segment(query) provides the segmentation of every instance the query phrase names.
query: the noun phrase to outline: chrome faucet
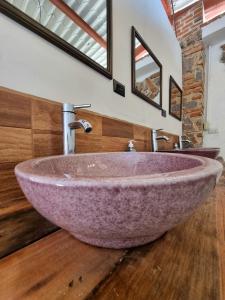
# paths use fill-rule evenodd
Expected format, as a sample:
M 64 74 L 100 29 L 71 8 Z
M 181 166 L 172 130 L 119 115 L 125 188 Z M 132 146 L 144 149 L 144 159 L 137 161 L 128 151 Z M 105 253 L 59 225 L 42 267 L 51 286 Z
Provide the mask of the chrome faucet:
M 187 139 L 183 136 L 179 136 L 179 148 L 182 149 L 183 149 L 183 143 L 188 143 L 186 144 L 190 145 L 193 143 L 191 141 Z
M 168 137 L 164 135 L 165 136 L 158 136 L 158 131 L 162 130 L 164 129 L 153 129 L 152 132 L 152 140 L 153 150 L 154 152 L 158 151 L 158 140 L 170 141 L 169 140 L 169 138 Z
M 91 124 L 87 121 L 82 119 L 78 120 L 76 120 L 76 109 L 85 108 L 91 107 L 91 104 L 76 105 L 70 104 L 63 104 L 63 118 L 64 138 L 64 154 L 70 154 L 75 153 L 75 134 L 74 130 L 79 128 L 83 128 L 83 130 L 87 133 L 89 133 L 92 129 L 92 128 Z

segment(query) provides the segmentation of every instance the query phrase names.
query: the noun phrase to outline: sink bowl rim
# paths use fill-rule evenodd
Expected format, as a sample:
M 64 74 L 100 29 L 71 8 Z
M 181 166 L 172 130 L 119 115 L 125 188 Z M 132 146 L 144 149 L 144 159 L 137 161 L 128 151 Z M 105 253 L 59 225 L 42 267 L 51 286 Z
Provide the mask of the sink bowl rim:
M 173 152 L 178 151 L 192 151 L 194 152 L 195 150 L 200 151 L 220 151 L 220 148 L 218 147 L 200 147 L 198 148 L 190 148 L 176 149 L 160 150 L 157 152 L 175 151 Z
M 15 170 L 16 176 L 38 183 L 43 184 L 57 186 L 66 186 L 70 187 L 87 186 L 111 187 L 118 186 L 124 187 L 128 186 L 153 185 L 170 185 L 171 183 L 175 183 L 195 180 L 200 178 L 204 178 L 210 175 L 217 175 L 222 172 L 222 165 L 217 161 L 209 158 L 185 154 L 169 153 L 160 152 L 134 152 L 142 154 L 141 153 L 153 155 L 178 156 L 192 160 L 199 161 L 201 165 L 187 169 L 177 171 L 156 173 L 156 174 L 141 175 L 114 177 L 84 177 L 70 178 L 54 175 L 39 175 L 31 171 L 34 169 L 33 163 L 41 161 L 50 160 L 54 158 L 72 156 L 96 156 L 104 154 L 104 155 L 128 153 L 126 154 L 133 156 L 133 153 L 125 152 L 111 152 L 89 153 L 62 155 L 58 155 L 36 158 L 24 161 L 16 165 Z

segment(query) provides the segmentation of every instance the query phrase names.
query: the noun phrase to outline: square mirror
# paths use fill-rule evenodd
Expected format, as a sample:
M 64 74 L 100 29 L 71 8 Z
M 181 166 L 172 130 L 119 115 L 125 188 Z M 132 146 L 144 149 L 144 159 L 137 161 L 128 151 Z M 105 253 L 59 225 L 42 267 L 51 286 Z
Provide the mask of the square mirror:
M 169 114 L 175 118 L 181 121 L 182 117 L 182 91 L 181 89 L 173 78 L 174 77 L 170 76 L 169 99 Z
M 141 98 L 157 108 L 160 109 L 162 108 L 162 65 L 154 54 L 137 31 L 133 26 L 132 29 L 132 88 L 132 92 Z
M 112 36 L 111 38 L 112 23 L 111 10 L 112 0 L 87 0 L 83 1 L 69 0 L 0 0 L 0 11 L 11 18 L 47 40 L 72 56 L 80 60 L 102 74 L 111 79 L 112 77 Z

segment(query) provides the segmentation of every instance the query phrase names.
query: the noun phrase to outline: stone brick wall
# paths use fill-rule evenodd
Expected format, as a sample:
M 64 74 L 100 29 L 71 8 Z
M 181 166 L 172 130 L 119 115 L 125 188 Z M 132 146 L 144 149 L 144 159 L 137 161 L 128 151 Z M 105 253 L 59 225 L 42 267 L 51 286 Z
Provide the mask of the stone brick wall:
M 175 16 L 176 24 L 177 37 L 181 44 L 183 60 L 183 135 L 187 136 L 192 141 L 194 146 L 201 146 L 203 141 L 203 125 L 204 103 L 204 49 L 202 39 L 202 35 L 201 26 L 203 22 L 203 6 L 202 1 L 199 1 L 187 9 L 179 13 Z

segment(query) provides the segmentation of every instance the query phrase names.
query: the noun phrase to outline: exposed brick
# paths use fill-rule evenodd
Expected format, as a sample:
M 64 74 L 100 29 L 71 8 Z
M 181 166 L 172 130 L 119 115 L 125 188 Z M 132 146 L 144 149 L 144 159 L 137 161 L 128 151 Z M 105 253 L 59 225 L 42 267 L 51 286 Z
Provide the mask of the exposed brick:
M 198 1 L 187 10 L 177 14 L 176 20 L 177 36 L 180 42 L 182 51 L 183 61 L 183 134 L 187 136 L 192 141 L 195 146 L 200 146 L 203 141 L 203 123 L 204 95 L 204 49 L 202 39 L 202 34 L 201 27 L 203 23 L 203 6 L 202 1 Z

